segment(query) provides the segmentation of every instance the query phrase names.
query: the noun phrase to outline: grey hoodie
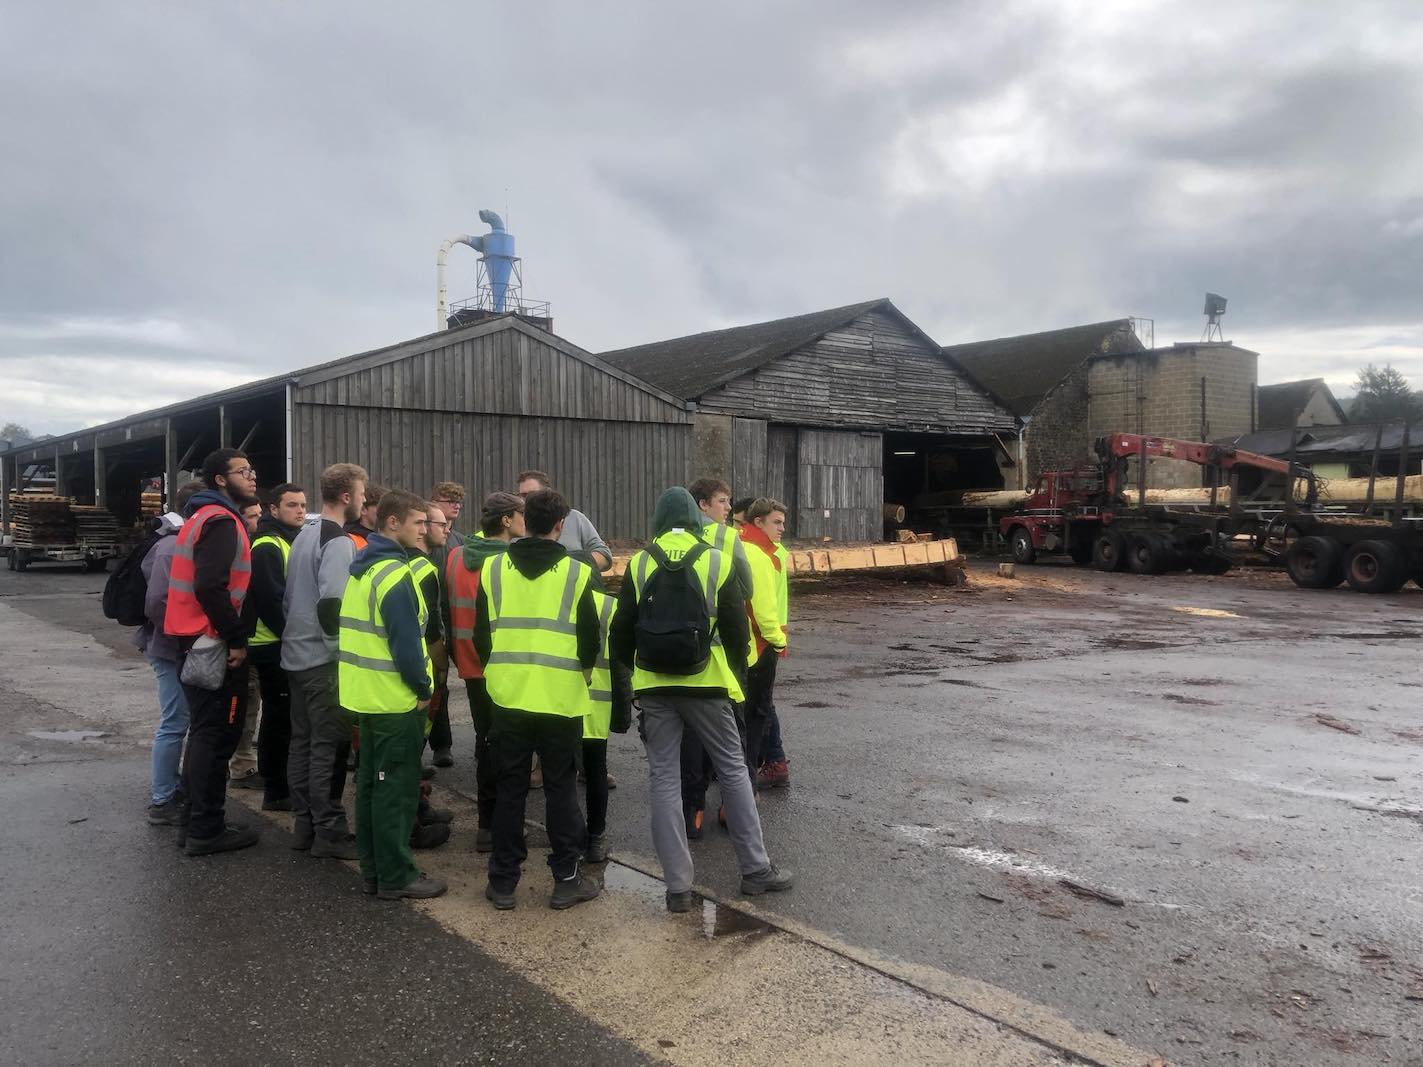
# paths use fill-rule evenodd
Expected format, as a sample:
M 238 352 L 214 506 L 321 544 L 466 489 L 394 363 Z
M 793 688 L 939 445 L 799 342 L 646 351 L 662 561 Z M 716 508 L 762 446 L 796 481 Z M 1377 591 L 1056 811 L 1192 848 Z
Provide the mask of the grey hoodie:
M 181 515 L 171 512 L 159 517 L 160 539 L 151 547 L 139 566 L 146 583 L 145 606 L 146 622 L 137 629 L 134 641 L 137 648 L 151 658 L 178 662 L 182 657 L 177 638 L 168 636 L 164 631 L 169 581 L 177 534 L 184 521 Z

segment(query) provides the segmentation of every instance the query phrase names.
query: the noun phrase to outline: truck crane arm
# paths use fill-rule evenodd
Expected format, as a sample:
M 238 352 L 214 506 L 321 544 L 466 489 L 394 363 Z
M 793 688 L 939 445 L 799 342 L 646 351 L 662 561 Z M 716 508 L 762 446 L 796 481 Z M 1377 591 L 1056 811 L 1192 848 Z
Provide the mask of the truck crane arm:
M 1312 471 L 1281 459 L 1234 448 L 1230 446 L 1121 432 L 1115 432 L 1097 440 L 1097 450 L 1104 460 L 1118 460 L 1141 456 L 1170 458 L 1225 470 L 1244 467 L 1282 474 L 1288 478 L 1292 470 L 1296 477 L 1306 481 L 1308 499 L 1312 502 L 1316 494 L 1316 478 Z

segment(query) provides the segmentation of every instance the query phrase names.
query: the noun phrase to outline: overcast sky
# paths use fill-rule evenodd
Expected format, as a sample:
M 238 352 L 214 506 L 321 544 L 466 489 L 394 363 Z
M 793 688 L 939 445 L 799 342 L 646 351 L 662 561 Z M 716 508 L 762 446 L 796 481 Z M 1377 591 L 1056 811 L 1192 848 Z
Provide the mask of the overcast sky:
M 0 11 L 0 417 L 51 433 L 428 332 L 435 319 L 435 250 L 448 235 L 481 231 L 477 209 L 505 210 L 525 263 L 526 295 L 552 301 L 556 332 L 593 351 L 884 296 L 947 344 L 1131 315 L 1155 318 L 1156 343 L 1199 339 L 1204 291 L 1227 295 L 1226 337 L 1262 353 L 1261 382 L 1320 375 L 1343 387 L 1362 363 L 1392 361 L 1423 387 L 1423 14 L 1410 2 L 964 3 L 548 3 L 533 5 L 338 3 L 81 3 L 9 1 Z M 451 256 L 451 297 L 472 294 L 475 255 L 462 247 Z

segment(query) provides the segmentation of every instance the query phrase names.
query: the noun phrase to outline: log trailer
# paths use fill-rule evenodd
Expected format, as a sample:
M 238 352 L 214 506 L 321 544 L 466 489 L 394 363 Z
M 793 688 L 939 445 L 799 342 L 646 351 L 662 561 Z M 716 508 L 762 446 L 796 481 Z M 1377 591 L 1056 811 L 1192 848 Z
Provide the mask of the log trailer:
M 1206 574 L 1224 574 L 1234 563 L 1227 544 L 1239 533 L 1258 534 L 1268 520 L 1243 508 L 1238 474 L 1245 468 L 1283 475 L 1291 490 L 1300 478 L 1306 483 L 1306 507 L 1313 509 L 1318 491 L 1313 475 L 1289 461 L 1219 445 L 1118 432 L 1097 440 L 1097 465 L 1043 473 L 1034 490 L 1019 507 L 999 520 L 999 532 L 1009 543 L 1014 561 L 1031 564 L 1039 553 L 1066 553 L 1079 565 L 1090 564 L 1104 571 L 1130 570 L 1146 575 L 1188 568 Z M 1169 458 L 1196 464 L 1206 469 L 1210 502 L 1194 509 L 1148 504 L 1144 473 L 1149 458 Z M 1127 463 L 1134 458 L 1140 462 L 1136 487 L 1126 485 Z
M 1408 580 L 1423 588 L 1423 517 L 1408 513 L 1409 476 L 1409 424 L 1403 423 L 1395 483 L 1390 493 L 1385 482 L 1382 493 L 1377 493 L 1384 426 L 1379 425 L 1363 508 L 1353 512 L 1329 511 L 1287 512 L 1276 519 L 1270 531 L 1271 541 L 1281 546 L 1287 574 L 1297 586 L 1312 589 L 1333 589 L 1345 581 L 1356 591 L 1367 593 L 1396 593 Z M 1377 513 L 1384 506 L 1393 512 L 1389 518 Z

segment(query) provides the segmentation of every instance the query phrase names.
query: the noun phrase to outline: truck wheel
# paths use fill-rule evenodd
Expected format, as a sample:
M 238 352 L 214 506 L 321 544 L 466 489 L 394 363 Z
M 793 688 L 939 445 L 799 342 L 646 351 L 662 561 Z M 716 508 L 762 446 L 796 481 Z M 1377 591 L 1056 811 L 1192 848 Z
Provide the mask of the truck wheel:
M 1285 553 L 1285 567 L 1292 581 L 1301 588 L 1316 589 L 1336 588 L 1344 579 L 1344 555 L 1342 547 L 1333 539 L 1317 536 L 1308 536 L 1296 540 Z
M 12 549 L 11 551 L 7 553 L 7 568 L 11 571 L 16 571 L 16 551 Z
M 30 562 L 23 550 L 16 549 L 12 556 L 12 560 L 15 570 L 22 572 L 28 568 Z
M 1032 564 L 1036 557 L 1036 551 L 1029 531 L 1024 527 L 1015 527 L 1011 535 L 1011 554 L 1015 563 L 1022 564 Z
M 1167 563 L 1167 550 L 1164 542 L 1159 536 L 1149 532 L 1133 534 L 1130 538 L 1127 551 L 1128 565 L 1133 573 L 1148 575 L 1160 574 L 1165 568 Z
M 1390 593 L 1398 591 L 1407 579 L 1403 553 L 1395 544 L 1379 540 L 1367 540 L 1352 546 L 1345 556 L 1345 575 L 1351 587 L 1360 592 L 1369 593 Z
M 1233 568 L 1234 562 L 1231 558 L 1220 553 L 1203 550 L 1191 558 L 1191 569 L 1197 573 L 1207 575 L 1223 575 Z
M 1093 564 L 1095 568 L 1107 572 L 1121 571 L 1125 568 L 1127 551 L 1126 540 L 1121 533 L 1115 530 L 1105 530 L 1095 539 L 1093 549 Z

